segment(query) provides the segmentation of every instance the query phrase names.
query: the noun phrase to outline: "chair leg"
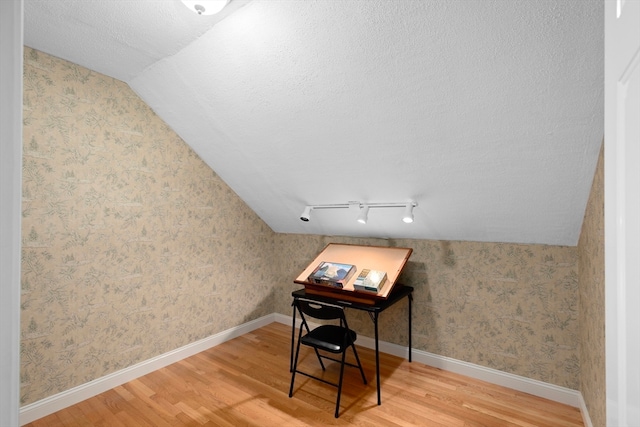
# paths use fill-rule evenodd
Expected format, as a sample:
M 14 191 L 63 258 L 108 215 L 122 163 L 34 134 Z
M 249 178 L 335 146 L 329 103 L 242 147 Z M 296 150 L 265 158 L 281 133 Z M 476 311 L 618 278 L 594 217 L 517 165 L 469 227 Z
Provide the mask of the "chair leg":
M 353 349 L 356 361 L 362 377 L 364 385 L 365 384 L 367 384 L 367 382 L 361 363 L 356 350 L 355 344 L 352 343 L 351 346 Z
M 338 386 L 337 397 L 336 401 L 335 418 L 339 417 L 340 402 L 341 396 L 341 392 L 343 381 L 344 368 L 345 366 L 346 349 L 342 353 L 342 357 L 341 364 L 339 381 Z
M 326 370 L 320 354 L 317 348 L 314 348 L 315 353 L 323 371 L 325 371 Z
M 291 398 L 293 394 L 294 382 L 297 369 L 297 366 L 300 348 L 300 337 L 299 335 L 298 339 L 294 361 L 292 370 L 291 385 L 290 383 L 289 397 Z

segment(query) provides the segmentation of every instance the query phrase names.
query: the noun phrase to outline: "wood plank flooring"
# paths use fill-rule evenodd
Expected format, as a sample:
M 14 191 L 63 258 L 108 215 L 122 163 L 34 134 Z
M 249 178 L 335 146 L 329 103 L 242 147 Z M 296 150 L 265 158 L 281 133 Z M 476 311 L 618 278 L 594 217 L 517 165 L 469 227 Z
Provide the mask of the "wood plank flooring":
M 374 351 L 361 347 L 357 348 L 369 383 L 364 385 L 356 368 L 346 368 L 339 419 L 334 418 L 336 388 L 297 374 L 293 398 L 288 397 L 290 378 L 289 368 L 290 326 L 273 323 L 262 328 L 129 382 L 27 425 L 31 427 L 88 426 L 130 427 L 135 426 L 231 426 L 406 426 L 463 427 L 480 426 L 560 426 L 565 427 L 584 426 L 579 409 L 530 395 L 381 353 L 382 405 L 377 405 Z M 300 366 L 322 375 L 315 354 L 302 348 Z M 333 378 L 338 374 L 339 364 L 329 362 L 325 376 Z

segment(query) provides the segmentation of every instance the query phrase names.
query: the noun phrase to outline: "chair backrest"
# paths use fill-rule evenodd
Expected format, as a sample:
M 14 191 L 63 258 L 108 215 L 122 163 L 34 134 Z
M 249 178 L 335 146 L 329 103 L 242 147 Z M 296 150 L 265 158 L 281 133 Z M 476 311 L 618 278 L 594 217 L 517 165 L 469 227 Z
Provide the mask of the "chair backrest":
M 342 323 L 346 323 L 346 319 L 344 313 L 344 309 L 340 306 L 299 298 L 294 301 L 294 303 L 302 315 L 305 314 L 316 319 L 329 320 L 340 319 Z

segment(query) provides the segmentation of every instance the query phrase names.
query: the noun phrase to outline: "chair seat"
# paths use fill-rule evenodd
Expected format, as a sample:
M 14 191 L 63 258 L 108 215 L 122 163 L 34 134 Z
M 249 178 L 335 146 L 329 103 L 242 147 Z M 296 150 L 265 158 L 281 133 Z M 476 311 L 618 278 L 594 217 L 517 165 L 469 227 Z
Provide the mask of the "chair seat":
M 323 325 L 316 328 L 301 338 L 301 343 L 306 345 L 325 350 L 332 353 L 341 353 L 343 350 L 343 340 L 342 340 L 344 328 L 336 325 Z M 348 346 L 356 340 L 357 336 L 355 332 L 349 329 L 350 340 L 345 343 Z

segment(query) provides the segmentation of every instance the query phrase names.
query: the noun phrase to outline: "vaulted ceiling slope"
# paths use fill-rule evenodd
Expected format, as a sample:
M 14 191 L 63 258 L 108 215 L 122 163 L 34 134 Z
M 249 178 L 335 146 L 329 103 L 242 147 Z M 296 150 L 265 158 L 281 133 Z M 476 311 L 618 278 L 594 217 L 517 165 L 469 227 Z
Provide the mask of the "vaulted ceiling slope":
M 274 231 L 288 233 L 576 245 L 603 136 L 603 99 L 604 21 L 602 0 L 233 0 L 220 16 L 204 17 L 192 13 L 177 0 L 106 1 L 102 0 L 25 0 L 25 44 L 127 82 L 151 108 L 189 144 Z M 417 201 L 414 224 L 404 224 L 397 209 L 371 209 L 368 224 L 358 224 L 353 209 L 312 211 L 311 222 L 299 220 L 304 205 Z

